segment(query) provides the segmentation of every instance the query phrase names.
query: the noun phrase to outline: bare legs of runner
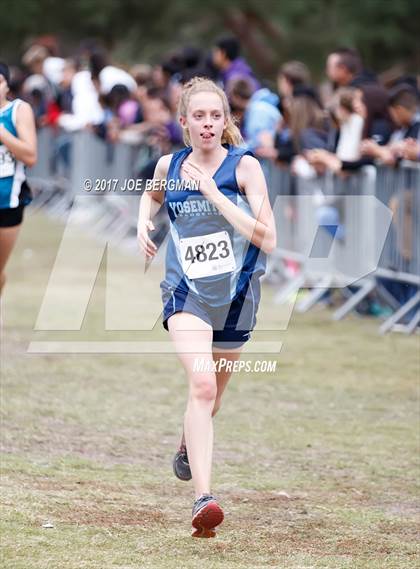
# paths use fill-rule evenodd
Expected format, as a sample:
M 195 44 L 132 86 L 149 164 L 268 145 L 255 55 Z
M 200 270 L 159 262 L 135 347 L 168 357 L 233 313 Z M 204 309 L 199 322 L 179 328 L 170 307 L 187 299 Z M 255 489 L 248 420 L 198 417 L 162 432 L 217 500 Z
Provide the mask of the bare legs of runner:
M 169 332 L 173 341 L 179 358 L 186 372 L 189 385 L 189 391 L 187 407 L 184 417 L 184 430 L 190 466 L 195 490 L 196 498 L 205 493 L 210 493 L 213 444 L 213 418 L 220 406 L 222 394 L 232 374 L 231 371 L 214 372 L 210 371 L 196 371 L 195 362 L 198 358 L 202 361 L 205 370 L 211 370 L 214 362 L 223 357 L 229 360 L 236 361 L 240 356 L 241 348 L 226 350 L 212 348 L 212 337 L 213 331 L 211 326 L 193 314 L 182 312 L 177 312 L 168 319 Z
M 20 225 L 9 227 L 1 227 L 0 230 L 0 296 L 6 280 L 5 271 L 5 267 L 8 259 L 10 255 L 15 243 L 19 232 Z

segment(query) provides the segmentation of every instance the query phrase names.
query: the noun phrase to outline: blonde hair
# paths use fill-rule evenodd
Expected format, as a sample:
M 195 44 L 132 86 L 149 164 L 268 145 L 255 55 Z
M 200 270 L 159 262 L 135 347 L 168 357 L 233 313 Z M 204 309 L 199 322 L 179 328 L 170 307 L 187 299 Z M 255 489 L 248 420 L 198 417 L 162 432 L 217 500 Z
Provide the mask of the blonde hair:
M 211 80 L 204 77 L 194 77 L 183 86 L 178 106 L 178 115 L 186 117 L 189 103 L 191 96 L 197 93 L 204 92 L 212 92 L 218 94 L 222 101 L 223 109 L 226 120 L 226 125 L 223 131 L 221 142 L 223 144 L 240 145 L 243 141 L 242 136 L 231 115 L 230 108 L 227 97 L 224 91 Z M 188 129 L 184 127 L 183 132 L 183 140 L 186 146 L 191 146 L 191 141 Z

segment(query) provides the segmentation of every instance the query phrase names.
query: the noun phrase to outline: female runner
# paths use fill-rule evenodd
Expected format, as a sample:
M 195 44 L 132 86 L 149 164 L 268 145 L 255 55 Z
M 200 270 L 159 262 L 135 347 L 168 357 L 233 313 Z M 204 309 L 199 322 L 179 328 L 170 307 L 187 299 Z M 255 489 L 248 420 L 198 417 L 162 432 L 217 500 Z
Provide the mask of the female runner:
M 274 218 L 269 202 L 265 179 L 259 163 L 249 152 L 238 147 L 242 140 L 238 128 L 234 125 L 225 93 L 211 80 L 195 77 L 183 87 L 179 104 L 179 118 L 183 131 L 186 148 L 171 155 L 162 156 L 156 166 L 154 181 L 166 181 L 158 188 L 144 193 L 140 202 L 138 229 L 139 244 L 147 259 L 153 257 L 158 249 L 147 233 L 155 228 L 152 221 L 164 200 L 168 210 L 171 227 L 166 259 L 166 274 L 161 284 L 163 304 L 163 325 L 168 330 L 189 382 L 189 395 L 184 420 L 184 430 L 179 450 L 175 456 L 173 465 L 176 476 L 183 480 L 193 479 L 196 499 L 192 511 L 192 536 L 197 537 L 215 537 L 215 529 L 223 520 L 223 511 L 210 490 L 213 442 L 213 418 L 220 406 L 222 394 L 230 378 L 233 363 L 239 359 L 241 350 L 255 324 L 260 294 L 260 278 L 265 269 L 265 255 L 274 249 L 276 241 Z M 222 357 L 228 362 L 222 370 L 217 363 Z M 176 187 L 175 182 L 185 184 L 182 188 Z
M 32 199 L 30 191 L 25 181 L 25 165 L 32 166 L 36 163 L 36 135 L 34 118 L 32 110 L 29 104 L 18 99 L 7 101 L 8 85 L 10 78 L 8 65 L 0 62 L 0 296 L 6 280 L 4 269 L 17 238 L 20 226 L 22 222 L 24 208 Z

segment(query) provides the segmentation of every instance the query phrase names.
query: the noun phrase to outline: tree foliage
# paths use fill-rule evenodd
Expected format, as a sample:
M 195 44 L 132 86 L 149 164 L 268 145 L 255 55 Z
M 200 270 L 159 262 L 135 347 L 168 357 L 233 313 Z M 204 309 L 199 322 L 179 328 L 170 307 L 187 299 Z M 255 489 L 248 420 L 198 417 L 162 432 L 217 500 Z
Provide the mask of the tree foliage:
M 222 34 L 233 33 L 241 39 L 246 54 L 261 73 L 268 76 L 272 75 L 281 62 L 291 58 L 305 60 L 317 74 L 321 72 L 325 56 L 331 48 L 341 45 L 359 47 L 367 65 L 379 71 L 383 70 L 396 63 L 404 63 L 408 71 L 416 71 L 420 66 L 420 35 L 417 30 L 420 19 L 420 3 L 416 0 L 229 0 L 190 0 L 169 2 L 165 0 L 73 0 L 69 3 L 58 0 L 3 0 L 0 24 L 0 55 L 15 63 L 19 61 L 22 51 L 32 38 L 44 34 L 54 34 L 59 38 L 64 54 L 69 55 L 83 38 L 96 38 L 102 41 L 119 61 L 130 62 L 159 60 L 163 54 L 182 45 L 193 44 L 208 49 L 216 38 Z

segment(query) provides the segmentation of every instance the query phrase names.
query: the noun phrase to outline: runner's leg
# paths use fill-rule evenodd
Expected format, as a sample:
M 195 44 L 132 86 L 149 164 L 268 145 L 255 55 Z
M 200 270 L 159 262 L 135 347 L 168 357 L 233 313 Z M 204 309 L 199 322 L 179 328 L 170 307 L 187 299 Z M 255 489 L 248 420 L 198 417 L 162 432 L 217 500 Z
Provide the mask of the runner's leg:
M 213 359 L 216 364 L 216 370 L 217 393 L 214 408 L 213 406 L 212 417 L 216 414 L 220 408 L 222 395 L 233 372 L 233 366 L 236 361 L 239 360 L 243 346 L 237 348 L 225 349 L 213 347 Z M 219 370 L 219 360 L 226 360 L 226 364 Z
M 186 312 L 177 312 L 168 319 L 168 329 L 175 346 L 178 357 L 183 365 L 186 372 L 189 384 L 189 393 L 187 407 L 184 419 L 184 429 L 189 461 L 195 490 L 196 498 L 205 493 L 210 493 L 213 438 L 212 410 L 215 403 L 217 392 L 216 374 L 211 370 L 213 365 L 212 352 L 212 327 L 197 316 Z M 195 371 L 193 362 L 198 358 L 203 361 L 206 371 Z
M 212 417 L 214 417 L 220 408 L 222 395 L 233 372 L 228 370 L 232 369 L 228 363 L 221 370 L 216 372 L 216 377 L 217 391 L 215 403 L 212 412 Z M 233 365 L 235 361 L 239 360 L 243 346 L 237 348 L 225 349 L 213 347 L 213 360 L 218 367 L 218 362 L 222 357 Z M 185 443 L 185 433 L 183 432 L 180 447 Z
M 11 253 L 17 238 L 20 229 L 20 225 L 9 227 L 1 227 L 0 230 L 0 295 L 6 280 L 5 271 L 5 267 L 8 259 Z

